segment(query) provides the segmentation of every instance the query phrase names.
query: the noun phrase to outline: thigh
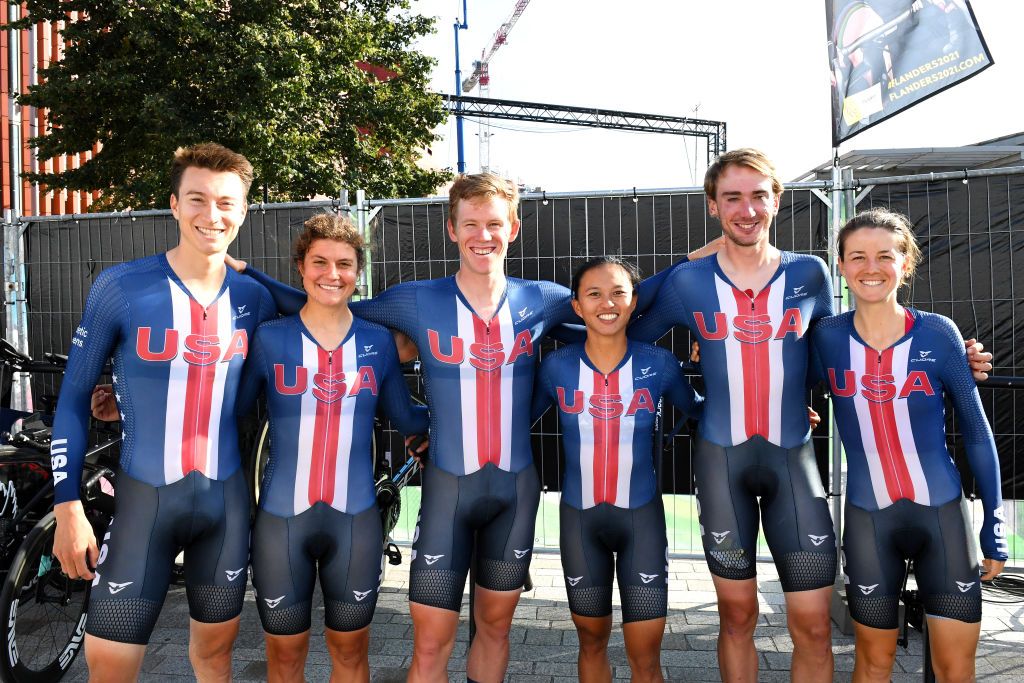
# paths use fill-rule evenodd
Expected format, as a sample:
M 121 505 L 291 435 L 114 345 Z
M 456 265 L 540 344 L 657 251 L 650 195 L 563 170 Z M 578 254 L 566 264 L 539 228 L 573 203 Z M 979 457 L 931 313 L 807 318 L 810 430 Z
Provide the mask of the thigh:
M 461 607 L 463 593 L 468 572 L 473 539 L 473 529 L 469 523 L 474 502 L 481 496 L 479 471 L 470 475 L 456 476 L 439 469 L 436 465 L 428 464 L 423 471 L 422 497 L 411 556 L 409 601 L 432 607 L 458 612 Z
M 312 508 L 287 519 L 259 509 L 253 531 L 252 566 L 257 609 L 264 631 L 270 635 L 285 636 L 297 635 L 309 630 L 311 619 L 311 602 L 315 579 L 315 561 L 307 549 L 311 534 L 316 531 Z
M 892 630 L 898 627 L 898 605 L 906 569 L 905 559 L 897 546 L 895 535 L 899 527 L 898 510 L 890 508 L 877 511 L 867 511 L 848 503 L 845 507 L 845 519 L 843 543 L 844 565 L 847 597 L 852 618 L 857 622 L 872 629 Z
M 631 510 L 620 509 L 614 511 L 622 520 L 624 541 L 617 553 L 617 577 L 622 605 L 623 624 L 665 618 L 667 611 L 668 566 L 666 526 L 662 499 L 658 497 L 639 508 Z
M 332 509 L 324 509 L 321 527 L 322 533 L 329 534 L 333 540 L 320 560 L 319 577 L 324 596 L 326 629 L 338 632 L 353 632 L 369 627 L 376 606 L 382 574 L 383 553 L 380 511 L 374 506 L 355 515 L 346 514 Z
M 154 487 L 120 473 L 117 479 L 117 495 L 115 499 L 115 514 L 102 540 L 98 562 L 90 596 L 89 617 L 86 626 L 87 633 L 97 638 L 128 644 L 147 645 L 165 598 L 177 549 L 173 538 L 178 517 L 173 507 L 162 507 L 161 487 Z
M 537 509 L 539 504 L 540 488 L 539 478 L 535 467 L 531 464 L 518 473 L 490 468 L 485 471 L 489 479 L 489 498 L 497 503 L 500 509 L 491 519 L 478 528 L 476 538 L 478 557 L 477 585 L 492 591 L 511 591 L 521 589 L 527 579 L 533 548 Z
M 981 622 L 981 586 L 979 578 L 979 565 L 976 552 L 976 540 L 972 536 L 966 501 L 962 497 L 938 507 L 913 506 L 913 514 L 920 519 L 920 535 L 928 539 L 922 550 L 914 559 L 915 577 L 923 599 L 926 613 L 931 616 L 971 623 Z
M 611 615 L 614 554 L 597 537 L 601 527 L 599 520 L 593 519 L 601 512 L 596 508 L 581 510 L 572 507 L 563 502 L 560 506 L 560 553 L 570 610 L 573 615 L 589 618 L 603 618 Z
M 785 449 L 763 442 L 758 445 L 760 449 L 760 471 L 772 471 L 766 487 L 770 492 L 761 497 L 761 514 L 765 537 L 777 567 L 784 592 L 813 590 L 833 585 L 836 575 L 836 542 L 833 524 L 810 441 L 797 448 Z
M 196 472 L 182 481 L 193 481 L 197 519 L 205 519 L 205 524 L 201 531 L 190 538 L 185 546 L 185 579 L 190 615 L 194 620 L 204 623 L 219 623 L 240 616 L 246 589 L 246 568 L 249 564 L 250 512 L 249 496 L 243 471 L 239 469 L 225 481 L 211 480 Z
M 707 562 L 711 573 L 722 578 L 738 580 L 755 578 L 756 541 L 758 528 L 758 513 L 756 497 L 744 485 L 741 480 L 746 454 L 741 452 L 735 455 L 724 448 L 698 437 L 693 464 L 702 541 Z

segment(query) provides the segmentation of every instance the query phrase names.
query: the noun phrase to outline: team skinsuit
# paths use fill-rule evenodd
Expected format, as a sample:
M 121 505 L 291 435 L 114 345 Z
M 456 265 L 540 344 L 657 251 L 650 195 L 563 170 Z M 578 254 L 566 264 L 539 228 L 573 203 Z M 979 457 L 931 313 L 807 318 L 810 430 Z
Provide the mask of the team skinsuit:
M 508 278 L 505 292 L 492 319 L 486 322 L 476 315 L 452 277 L 396 284 L 370 299 L 349 304 L 354 314 L 408 335 L 419 350 L 430 420 L 430 464 L 424 468 L 421 507 L 412 556 L 410 601 L 453 611 L 460 610 L 475 532 L 479 566 L 477 584 L 495 592 L 522 588 L 529 570 L 540 487 L 530 445 L 530 411 L 538 346 L 542 337 L 560 324 L 578 319 L 570 306 L 570 290 L 555 283 Z M 268 286 L 282 310 L 297 310 L 305 295 L 249 267 L 245 272 Z
M 538 374 L 532 413 L 538 419 L 552 404 L 557 405 L 565 457 L 560 514 L 560 551 L 571 612 L 584 617 L 602 617 L 611 615 L 613 564 L 617 569 L 624 624 L 667 616 L 667 546 L 665 513 L 656 478 L 654 433 L 659 404 L 663 398 L 695 418 L 700 416 L 702 400 L 690 386 L 671 352 L 646 344 L 630 341 L 626 355 L 613 371 L 605 375 L 593 367 L 581 343 L 564 347 L 546 356 Z
M 703 546 L 711 573 L 735 580 L 754 578 L 759 505 L 765 536 L 777 566 L 784 592 L 822 588 L 834 583 L 836 564 L 834 530 L 811 446 L 806 401 L 808 351 L 807 332 L 813 322 L 832 313 L 832 287 L 826 266 L 819 258 L 782 251 L 777 272 L 758 294 L 734 287 L 720 267 L 717 255 L 674 266 L 662 280 L 650 308 L 627 329 L 630 338 L 653 342 L 675 325 L 686 325 L 699 343 L 706 395 L 695 448 L 694 470 Z
M 843 546 L 848 598 L 852 617 L 866 627 L 897 629 L 897 608 L 908 558 L 913 559 L 917 581 L 928 615 L 970 622 L 981 621 L 981 596 L 978 562 L 961 481 L 946 442 L 944 396 L 952 398 L 966 453 L 985 507 L 980 542 L 985 558 L 1007 559 L 1006 521 L 1002 508 L 999 464 L 992 433 L 983 411 L 977 388 L 966 360 L 962 338 L 954 323 L 943 316 L 907 309 L 906 335 L 881 353 L 867 345 L 857 333 L 852 312 L 820 320 L 811 335 L 818 376 L 827 381 L 847 459 L 848 475 Z
M 168 589 L 175 556 L 184 547 L 186 588 L 191 618 L 201 622 L 220 623 L 240 615 L 246 586 L 249 554 L 249 497 L 241 465 L 235 416 L 238 390 L 251 336 L 259 323 L 276 315 L 272 299 L 263 286 L 228 269 L 217 299 L 205 307 L 196 301 L 173 271 L 163 253 L 108 268 L 96 277 L 71 345 L 54 424 L 51 450 L 56 504 L 78 499 L 87 440 L 91 393 L 107 359 L 113 354 L 113 385 L 124 431 L 116 485 L 115 516 L 103 539 L 91 595 L 87 632 L 102 639 L 146 645 Z
M 318 344 L 297 315 L 263 323 L 257 330 L 240 392 L 246 403 L 253 402 L 262 389 L 266 395 L 269 414 L 271 453 L 264 475 L 252 544 L 253 581 L 257 595 L 257 606 L 264 630 L 275 635 L 295 635 L 310 629 L 312 593 L 318 570 L 324 597 L 326 627 L 336 631 L 355 631 L 369 626 L 376 603 L 382 568 L 382 527 L 374 491 L 372 440 L 377 402 L 400 431 L 410 435 L 428 431 L 427 409 L 413 405 L 400 368 L 391 332 L 354 316 L 349 332 L 337 348 L 327 351 Z

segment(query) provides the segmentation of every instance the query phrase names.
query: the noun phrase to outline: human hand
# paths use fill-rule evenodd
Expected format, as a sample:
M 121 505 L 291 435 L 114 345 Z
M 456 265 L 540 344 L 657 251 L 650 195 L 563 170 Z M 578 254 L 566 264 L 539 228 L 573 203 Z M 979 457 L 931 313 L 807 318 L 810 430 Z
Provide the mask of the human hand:
M 119 421 L 120 417 L 119 409 L 116 402 L 112 385 L 104 384 L 95 387 L 90 398 L 90 408 L 92 416 L 98 420 L 109 422 Z
M 98 562 L 99 553 L 92 528 L 85 515 L 81 500 L 73 500 L 53 506 L 57 522 L 53 545 L 53 553 L 57 558 L 64 573 L 73 579 L 94 579 L 93 570 Z

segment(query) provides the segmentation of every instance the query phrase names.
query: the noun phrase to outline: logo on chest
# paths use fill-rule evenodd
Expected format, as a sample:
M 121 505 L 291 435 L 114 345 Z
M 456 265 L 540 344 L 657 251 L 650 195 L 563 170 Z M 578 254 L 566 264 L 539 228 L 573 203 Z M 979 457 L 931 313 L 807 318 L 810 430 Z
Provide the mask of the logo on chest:
M 847 398 L 852 397 L 859 391 L 863 398 L 874 403 L 885 403 L 897 398 L 905 399 L 916 393 L 921 393 L 927 396 L 933 396 L 935 392 L 928 375 L 923 371 L 912 371 L 908 373 L 906 379 L 899 383 L 892 374 L 879 375 L 863 374 L 858 378 L 855 371 L 847 369 L 838 376 L 835 368 L 828 368 L 828 375 L 832 392 L 836 397 Z
M 375 396 L 378 395 L 378 386 L 373 366 L 362 366 L 357 370 L 355 379 L 350 385 L 344 372 L 332 374 L 316 372 L 312 374 L 308 368 L 301 366 L 295 367 L 292 371 L 292 383 L 288 383 L 284 364 L 274 364 L 274 388 L 279 394 L 288 396 L 305 394 L 308 390 L 317 401 L 329 404 L 345 398 L 356 397 L 361 391 L 366 391 Z
M 442 363 L 456 365 L 466 363 L 479 370 L 488 372 L 496 370 L 502 366 L 512 364 L 521 356 L 525 355 L 529 357 L 533 355 L 533 346 L 532 337 L 529 330 L 519 331 L 508 350 L 500 340 L 492 342 L 467 342 L 458 336 L 450 336 L 444 344 L 437 330 L 427 329 L 429 350 L 432 357 Z
M 805 329 L 802 319 L 802 314 L 800 308 L 789 308 L 784 311 L 777 326 L 768 314 L 742 313 L 733 317 L 731 322 L 725 312 L 714 312 L 710 322 L 702 312 L 694 312 L 694 319 L 698 332 L 705 340 L 712 341 L 724 340 L 731 335 L 739 342 L 747 344 L 757 344 L 772 340 L 782 340 L 791 334 L 798 340 L 803 334 Z
M 245 329 L 235 330 L 226 344 L 222 345 L 219 335 L 188 334 L 183 336 L 177 329 L 164 329 L 161 347 L 154 349 L 153 328 L 141 327 L 137 329 L 136 354 L 141 360 L 151 362 L 166 362 L 175 359 L 180 353 L 182 360 L 191 365 L 205 366 L 220 362 L 229 362 L 236 356 L 244 360 L 248 352 L 248 337 Z
M 614 419 L 622 416 L 631 417 L 642 411 L 646 411 L 652 414 L 656 413 L 656 404 L 648 388 L 637 389 L 628 399 L 619 394 L 591 394 L 588 398 L 582 390 L 573 390 L 570 396 L 564 387 L 556 387 L 560 410 L 567 414 L 581 414 L 586 410 L 588 414 L 597 419 L 608 420 Z

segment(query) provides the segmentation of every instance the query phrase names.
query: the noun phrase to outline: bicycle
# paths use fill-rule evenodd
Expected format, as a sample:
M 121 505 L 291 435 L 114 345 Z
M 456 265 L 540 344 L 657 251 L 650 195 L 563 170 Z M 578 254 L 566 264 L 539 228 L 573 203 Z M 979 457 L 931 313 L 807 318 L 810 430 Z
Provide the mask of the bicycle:
M 0 508 L 0 569 L 3 573 L 3 587 L 0 591 L 0 641 L 4 650 L 0 656 L 0 679 L 17 683 L 43 683 L 59 680 L 71 665 L 81 648 L 86 620 L 90 581 L 69 579 L 51 553 L 56 523 L 53 511 L 53 490 L 49 451 L 50 429 L 46 423 L 49 411 L 24 418 L 21 432 L 8 436 L 0 451 L 0 487 L 3 492 Z M 113 513 L 113 465 L 116 461 L 120 434 L 98 431 L 93 434 L 95 443 L 87 452 L 82 488 L 82 497 L 87 517 L 97 537 L 101 538 Z M 7 378 L 18 372 L 55 374 L 63 372 L 65 357 L 49 354 L 46 362 L 37 362 L 20 353 L 4 340 L 0 340 L 0 367 Z M 45 401 L 52 410 L 53 401 Z

